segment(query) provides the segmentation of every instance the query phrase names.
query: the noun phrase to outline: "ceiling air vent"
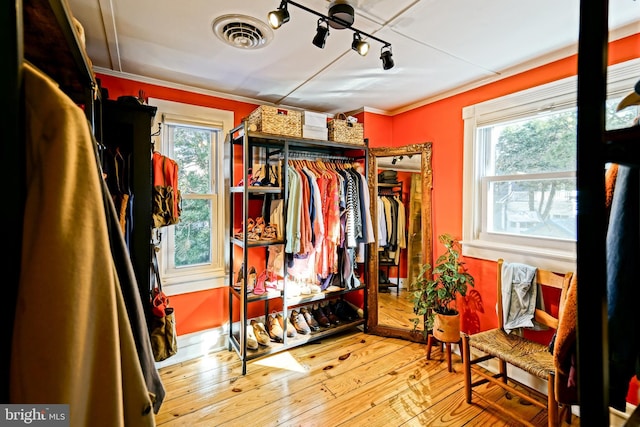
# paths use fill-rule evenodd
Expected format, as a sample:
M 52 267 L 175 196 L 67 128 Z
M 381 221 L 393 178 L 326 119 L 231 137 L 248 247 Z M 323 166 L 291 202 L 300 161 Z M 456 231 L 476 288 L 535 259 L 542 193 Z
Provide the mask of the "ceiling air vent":
M 219 17 L 213 21 L 212 28 L 217 37 L 226 43 L 234 47 L 244 49 L 259 49 L 267 45 L 273 39 L 273 33 L 270 27 L 265 23 L 255 18 L 249 16 L 233 14 L 234 15 L 224 15 Z

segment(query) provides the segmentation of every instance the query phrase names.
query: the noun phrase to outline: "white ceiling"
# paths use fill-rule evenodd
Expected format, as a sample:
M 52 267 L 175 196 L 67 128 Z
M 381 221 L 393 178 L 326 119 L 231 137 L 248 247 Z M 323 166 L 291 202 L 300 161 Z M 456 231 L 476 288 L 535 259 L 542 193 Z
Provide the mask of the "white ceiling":
M 212 21 L 221 15 L 232 14 L 248 15 L 266 23 L 267 13 L 279 6 L 281 0 L 68 0 L 72 13 L 84 26 L 88 54 L 98 72 L 202 91 L 251 102 L 280 105 L 330 113 L 355 111 L 364 108 L 370 111 L 392 114 L 576 53 L 579 28 L 579 0 L 545 0 L 527 1 L 503 0 L 349 0 L 355 11 L 354 27 L 392 44 L 395 67 L 384 72 L 379 57 L 381 44 L 370 39 L 371 50 L 365 58 L 351 50 L 353 31 L 331 29 L 324 50 L 311 45 L 318 17 L 292 5 L 288 7 L 292 19 L 273 33 L 271 43 L 257 50 L 240 49 L 224 43 L 212 32 Z M 609 0 L 609 26 L 612 40 L 640 32 L 640 0 Z M 298 0 L 300 4 L 326 15 L 331 2 L 327 0 Z

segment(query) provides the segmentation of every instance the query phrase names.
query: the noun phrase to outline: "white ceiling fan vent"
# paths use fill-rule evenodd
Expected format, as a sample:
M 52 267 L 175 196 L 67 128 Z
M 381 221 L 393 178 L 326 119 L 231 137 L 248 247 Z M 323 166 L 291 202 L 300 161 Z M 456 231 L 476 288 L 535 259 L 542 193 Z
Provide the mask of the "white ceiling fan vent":
M 269 44 L 273 37 L 273 31 L 267 24 L 255 18 L 244 15 L 231 14 L 233 15 L 224 15 L 217 18 L 213 21 L 212 28 L 217 37 L 226 43 L 234 47 L 244 49 L 259 49 Z

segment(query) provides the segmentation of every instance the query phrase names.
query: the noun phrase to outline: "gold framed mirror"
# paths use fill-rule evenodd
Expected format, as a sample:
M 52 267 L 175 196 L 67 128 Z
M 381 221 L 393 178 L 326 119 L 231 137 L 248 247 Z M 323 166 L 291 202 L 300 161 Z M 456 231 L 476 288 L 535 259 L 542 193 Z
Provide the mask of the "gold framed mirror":
M 388 148 L 369 148 L 368 177 L 375 242 L 370 244 L 368 253 L 367 326 L 368 333 L 417 341 L 425 341 L 422 331 L 414 332 L 411 320 L 414 316 L 408 288 L 424 263 L 432 264 L 432 214 L 431 210 L 432 170 L 431 166 L 432 150 L 431 142 Z M 390 223 L 395 227 L 396 236 L 391 231 Z

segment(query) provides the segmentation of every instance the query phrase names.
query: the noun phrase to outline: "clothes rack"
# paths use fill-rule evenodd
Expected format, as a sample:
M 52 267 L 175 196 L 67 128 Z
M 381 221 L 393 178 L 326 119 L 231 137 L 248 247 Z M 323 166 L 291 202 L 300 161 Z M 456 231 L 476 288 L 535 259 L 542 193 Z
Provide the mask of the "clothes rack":
M 334 155 L 321 152 L 309 151 L 291 151 L 288 155 L 289 159 L 304 160 L 334 160 L 348 162 L 352 162 L 355 158 L 350 157 Z

